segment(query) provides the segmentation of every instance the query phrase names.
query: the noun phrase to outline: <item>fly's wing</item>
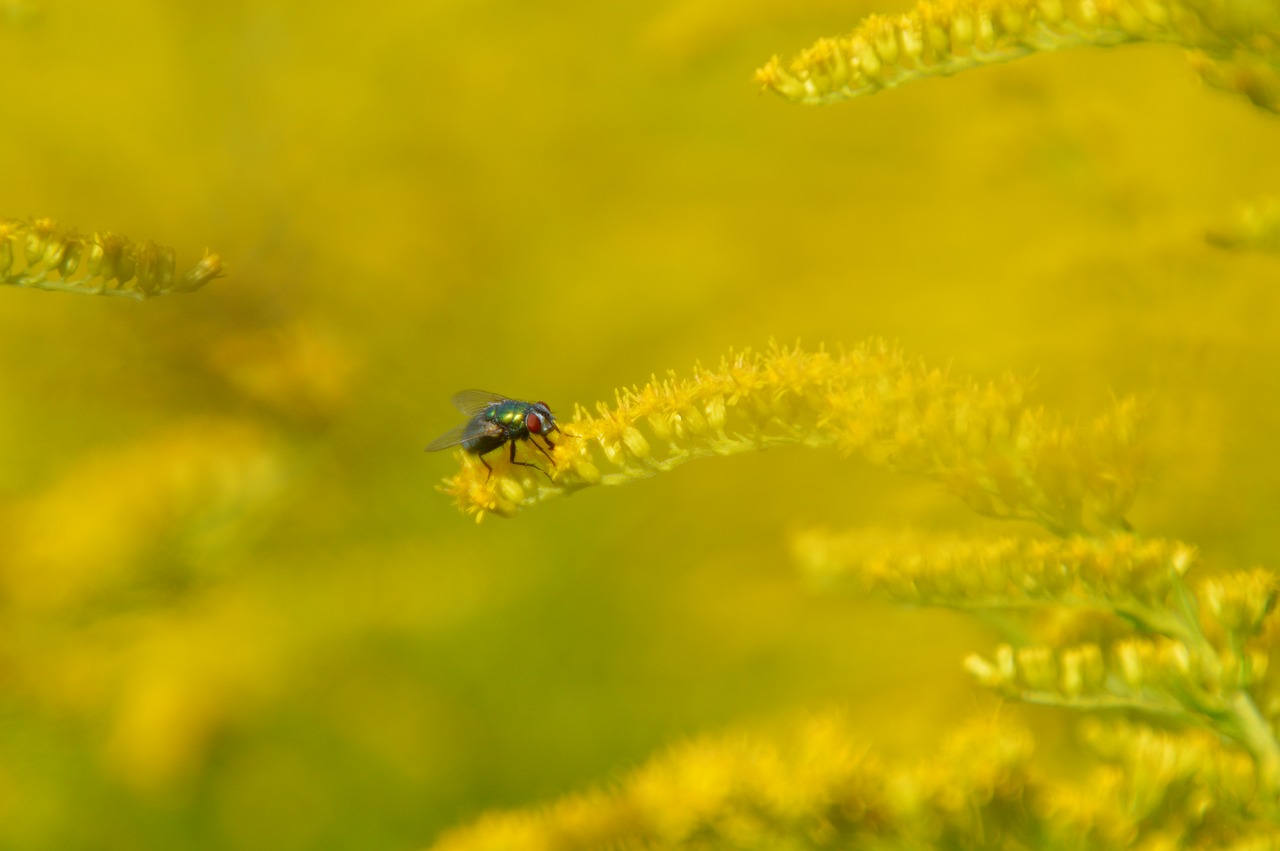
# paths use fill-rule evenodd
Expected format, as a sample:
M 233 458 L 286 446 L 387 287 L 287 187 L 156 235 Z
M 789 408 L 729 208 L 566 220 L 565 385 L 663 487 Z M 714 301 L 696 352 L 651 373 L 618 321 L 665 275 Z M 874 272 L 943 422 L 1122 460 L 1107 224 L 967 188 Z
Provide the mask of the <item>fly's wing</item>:
M 464 442 L 467 438 L 467 433 L 471 423 L 464 423 L 453 428 L 438 437 L 426 446 L 424 451 L 433 452 L 457 446 Z
M 493 404 L 508 401 L 508 397 L 480 390 L 471 389 L 458 392 L 452 398 L 452 402 L 459 411 L 465 415 L 472 416 L 481 412 Z
M 493 423 L 478 418 L 474 418 L 453 428 L 441 435 L 426 446 L 424 451 L 439 451 L 463 444 L 481 436 L 494 436 L 495 431 L 501 432 L 500 427 Z

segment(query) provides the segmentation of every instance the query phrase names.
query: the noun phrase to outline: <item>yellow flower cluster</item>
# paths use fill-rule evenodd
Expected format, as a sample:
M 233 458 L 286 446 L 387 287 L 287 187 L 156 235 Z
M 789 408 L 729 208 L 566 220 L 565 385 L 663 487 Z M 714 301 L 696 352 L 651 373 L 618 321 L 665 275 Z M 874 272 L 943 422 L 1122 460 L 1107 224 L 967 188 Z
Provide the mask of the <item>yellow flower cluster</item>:
M 872 93 L 923 77 L 952 74 L 972 67 L 1009 61 L 1033 53 L 1087 45 L 1110 46 L 1139 41 L 1169 42 L 1224 53 L 1237 44 L 1255 47 L 1273 69 L 1277 63 L 1278 21 L 1266 3 L 1212 3 L 1205 0 L 924 0 L 911 13 L 890 17 L 878 15 L 869 16 L 847 37 L 821 39 L 785 67 L 776 56 L 756 73 L 759 82 L 794 102 L 825 103 Z
M 1261 568 L 1231 573 L 1204 580 L 1199 586 L 1197 595 L 1210 622 L 1223 630 L 1233 646 L 1238 647 L 1262 630 L 1265 618 L 1274 610 L 1280 590 L 1280 577 L 1271 571 Z
M 973 654 L 965 660 L 965 667 L 981 684 L 1022 702 L 1068 707 L 1080 710 L 1127 709 L 1194 723 L 1193 712 L 1220 715 L 1229 713 L 1227 694 L 1248 683 L 1222 680 L 1230 672 L 1224 665 L 1203 665 L 1200 657 L 1181 642 L 1163 637 L 1132 637 L 1117 643 L 1109 652 L 1092 642 L 1067 648 L 1042 646 L 1018 647 L 1000 645 L 991 660 Z M 1266 657 L 1261 655 L 1253 672 L 1264 674 Z
M 945 837 L 984 835 L 991 847 L 1013 847 L 1041 827 L 1024 803 L 1040 791 L 1029 768 L 1030 736 L 1017 728 L 984 726 L 959 733 L 942 754 L 919 765 L 890 766 L 867 752 L 838 720 L 822 719 L 813 722 L 783 746 L 757 738 L 706 739 L 688 744 L 638 770 L 610 791 L 571 796 L 541 811 L 490 815 L 473 826 L 445 835 L 434 847 L 435 851 L 571 851 L 608 848 L 723 848 L 754 849 L 814 847 L 937 847 Z
M 1048 647 L 1023 647 L 1015 649 L 1008 645 L 1000 645 L 992 662 L 975 655 L 966 658 L 965 666 L 981 684 L 1028 701 L 1029 695 L 1048 694 L 1060 699 L 1073 699 L 1096 696 L 1104 690 L 1107 672 L 1101 649 L 1096 644 L 1087 644 L 1062 650 Z
M 0 554 L 0 617 L 5 625 L 6 649 L 3 655 L 6 698 L 27 701 L 97 729 L 101 755 L 112 771 L 139 791 L 162 791 L 196 771 L 228 720 L 247 705 L 247 695 L 267 690 L 279 679 L 277 638 L 264 626 L 274 613 L 242 594 L 238 584 L 213 581 L 225 564 L 233 564 L 279 490 L 281 471 L 278 450 L 261 430 L 242 421 L 200 418 L 180 423 L 72 464 L 63 478 L 31 497 L 0 506 L 5 538 Z
M 180 276 L 176 271 L 175 250 L 147 241 L 138 245 L 118 234 L 100 232 L 88 237 L 63 228 L 50 218 L 38 218 L 33 220 L 0 219 L 0 284 L 51 290 L 124 297 L 141 300 L 157 295 L 197 290 L 224 272 L 222 261 L 216 254 L 209 254 Z
M 259 429 L 235 420 L 199 418 L 180 423 L 126 445 L 80 460 L 62 481 L 27 500 L 4 507 L 5 545 L 0 553 L 0 593 L 5 604 L 24 611 L 73 611 L 99 604 L 121 590 L 146 580 L 137 566 L 150 564 L 156 552 L 191 537 L 192 560 L 206 559 L 222 535 L 231 535 L 235 524 L 227 524 L 275 491 L 280 473 L 276 453 Z
M 537 810 L 491 814 L 438 840 L 432 851 L 584 851 L 607 848 L 643 848 L 652 851 L 698 848 L 977 848 L 1205 849 L 1274 847 L 1277 831 L 1259 817 L 1256 781 L 1248 757 L 1203 731 L 1172 734 L 1133 724 L 1088 724 L 1082 733 L 1086 747 L 1096 751 L 1102 765 L 1075 782 L 1050 782 L 1034 768 L 1031 736 L 1011 723 L 974 724 L 956 731 L 938 752 L 918 763 L 888 761 L 870 754 L 840 722 L 825 718 L 812 722 L 783 744 L 756 736 L 698 740 L 656 759 L 605 791 L 573 795 Z
M 1196 562 L 1195 551 L 1185 544 L 1121 534 L 1104 538 L 956 540 L 936 540 L 924 535 L 890 537 L 867 534 L 835 536 L 812 532 L 796 539 L 797 558 L 821 581 L 849 581 L 858 591 L 884 594 L 895 601 L 984 611 L 1074 608 L 1109 613 L 1116 623 L 1093 641 L 1026 646 L 1000 645 L 990 659 L 972 654 L 964 664 L 980 683 L 1016 700 L 1086 710 L 1113 709 L 1133 710 L 1212 728 L 1240 743 L 1257 761 L 1266 786 L 1280 792 L 1280 747 L 1271 724 L 1280 716 L 1280 705 L 1263 700 L 1273 641 L 1249 641 L 1275 625 L 1271 618 L 1280 588 L 1280 578 L 1264 569 L 1221 575 L 1201 582 L 1193 596 L 1183 576 Z
M 926 476 L 945 485 L 983 515 L 1036 521 L 1055 531 L 1124 528 L 1124 516 L 1135 495 L 1143 459 L 1136 438 L 1137 406 L 1130 400 L 1119 401 L 1112 412 L 1085 426 L 1068 426 L 1043 411 L 1024 405 L 1025 388 L 1013 379 L 983 383 L 934 370 L 882 341 L 872 340 L 839 354 L 774 346 L 763 353 L 733 353 L 712 370 L 697 366 L 690 377 L 655 378 L 643 387 L 620 390 L 614 407 L 599 404 L 596 418 L 579 409 L 553 453 L 554 464 L 547 474 L 496 460 L 493 475 L 478 460 L 459 452 L 464 467 L 443 486 L 467 513 L 510 515 L 539 501 L 591 486 L 624 484 L 665 472 L 696 458 L 762 450 L 781 445 L 837 448 L 893 470 Z
M 1133 819 L 1149 824 L 1146 848 L 1173 849 L 1216 842 L 1231 848 L 1271 848 L 1280 838 L 1280 831 L 1257 818 L 1258 813 L 1275 805 L 1258 800 L 1257 777 L 1248 755 L 1232 748 L 1224 748 L 1216 734 L 1203 730 L 1188 730 L 1175 733 L 1131 723 L 1108 723 L 1092 717 L 1081 724 L 1081 739 L 1103 762 L 1116 768 L 1115 776 L 1123 778 L 1122 792 Z M 1227 837 L 1236 837 L 1236 843 L 1228 844 Z
M 859 591 L 884 594 L 898 602 L 976 609 L 1024 608 L 1051 605 L 1090 608 L 1119 612 L 1132 619 L 1163 627 L 1176 582 L 1196 561 L 1195 549 L 1181 542 L 1140 539 L 1128 533 L 1101 539 L 1076 536 L 1065 539 L 1003 538 L 938 539 L 923 535 L 887 535 L 867 532 L 839 535 L 811 532 L 797 537 L 794 548 L 799 562 L 820 581 L 850 581 Z

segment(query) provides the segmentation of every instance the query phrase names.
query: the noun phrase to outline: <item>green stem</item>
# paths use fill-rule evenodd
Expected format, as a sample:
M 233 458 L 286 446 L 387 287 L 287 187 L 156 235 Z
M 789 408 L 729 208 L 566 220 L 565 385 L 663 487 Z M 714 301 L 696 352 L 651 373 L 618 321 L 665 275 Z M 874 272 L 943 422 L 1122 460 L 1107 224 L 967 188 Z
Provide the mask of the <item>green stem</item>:
M 91 279 L 48 279 L 41 276 L 29 275 L 20 275 L 12 277 L 0 277 L 0 284 L 51 291 L 70 292 L 85 294 L 121 297 L 139 301 L 148 299 L 148 294 L 136 289 L 131 290 L 109 287 L 106 282 L 95 285 L 90 284 Z
M 1173 700 L 1160 700 L 1112 695 L 1098 695 L 1086 697 L 1069 697 L 1053 692 L 1025 691 L 1014 689 L 1008 694 L 1021 702 L 1068 709 L 1085 712 L 1096 711 L 1131 711 L 1185 721 L 1194 718 L 1183 705 Z M 1200 719 L 1195 719 L 1200 723 L 1205 723 Z
M 1237 738 L 1251 754 L 1257 770 L 1259 796 L 1268 808 L 1273 809 L 1277 806 L 1277 797 L 1280 793 L 1280 746 L 1270 725 L 1258 709 L 1251 696 L 1243 690 L 1237 688 L 1229 703 L 1229 710 L 1238 730 Z
M 1268 808 L 1275 808 L 1280 791 L 1280 745 L 1270 724 L 1263 716 L 1250 694 L 1244 688 L 1234 687 L 1223 696 L 1221 712 L 1208 713 L 1215 727 L 1240 743 L 1250 754 L 1256 766 L 1259 794 Z M 1221 660 L 1217 651 L 1205 636 L 1200 626 L 1198 608 L 1195 598 L 1181 577 L 1176 577 L 1173 586 L 1176 611 L 1183 624 L 1183 640 L 1190 651 L 1200 659 L 1201 670 L 1210 674 L 1210 681 L 1221 682 Z

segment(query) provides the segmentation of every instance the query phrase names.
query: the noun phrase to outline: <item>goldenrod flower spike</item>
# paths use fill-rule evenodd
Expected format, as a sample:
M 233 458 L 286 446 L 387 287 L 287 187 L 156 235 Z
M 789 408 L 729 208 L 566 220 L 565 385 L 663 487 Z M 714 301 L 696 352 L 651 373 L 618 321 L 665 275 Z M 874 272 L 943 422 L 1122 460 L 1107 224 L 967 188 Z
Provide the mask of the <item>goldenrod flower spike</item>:
M 792 101 L 819 104 L 870 94 L 924 77 L 948 75 L 974 67 L 1009 61 L 1032 53 L 1084 46 L 1112 46 L 1132 42 L 1167 42 L 1205 50 L 1216 56 L 1228 56 L 1238 48 L 1252 50 L 1252 75 L 1263 82 L 1253 86 L 1264 102 L 1280 62 L 1280 18 L 1270 2 L 1190 0 L 924 0 L 910 13 L 892 17 L 870 15 L 849 36 L 821 39 L 785 67 L 776 56 L 757 72 L 757 81 Z
M 1059 606 L 1115 612 L 1153 632 L 1183 638 L 1185 628 L 1172 614 L 1182 577 L 1197 562 L 1195 549 L 1181 542 L 1139 538 L 1127 533 L 1098 538 L 1075 536 L 1061 540 L 1024 537 L 962 539 L 932 537 L 926 534 L 889 535 L 866 532 L 838 535 L 811 532 L 796 538 L 794 550 L 802 566 L 818 581 L 851 583 L 858 592 L 883 595 L 899 603 L 940 606 L 981 611 Z
M 965 659 L 965 668 L 983 685 L 1013 700 L 1080 711 L 1123 710 L 1157 716 L 1191 726 L 1213 726 L 1250 749 L 1254 744 L 1242 733 L 1236 720 L 1231 718 L 1233 697 L 1241 682 L 1223 683 L 1221 666 L 1200 664 L 1201 658 L 1181 642 L 1170 639 L 1133 637 L 1104 648 L 1094 642 L 1068 647 L 1000 645 L 990 659 L 974 654 Z
M 0 219 L 0 284 L 48 290 L 123 297 L 140 300 L 159 295 L 197 290 L 224 272 L 222 261 L 216 254 L 208 254 L 183 275 L 176 274 L 176 255 L 173 249 L 147 241 L 138 245 L 117 234 L 103 231 L 87 237 L 61 227 L 51 218 L 39 218 L 30 221 Z
M 796 539 L 795 553 L 817 580 L 848 581 L 859 591 L 882 594 L 897 602 L 981 611 L 1084 609 L 1116 615 L 1116 628 L 1103 633 L 1103 640 L 1026 646 L 1000 645 L 991 657 L 969 656 L 964 665 L 979 682 L 1011 699 L 1084 711 L 1111 710 L 1136 711 L 1187 724 L 1208 727 L 1238 742 L 1256 761 L 1260 786 L 1280 795 L 1280 745 L 1270 725 L 1279 710 L 1265 695 L 1271 648 L 1276 642 L 1255 640 L 1277 625 L 1272 617 L 1280 592 L 1280 576 L 1262 568 L 1220 575 L 1202 581 L 1193 595 L 1185 577 L 1197 562 L 1194 549 L 1177 541 L 1144 540 L 1130 534 L 1048 540 L 1017 538 L 961 540 L 932 538 L 926 534 L 892 536 L 861 533 L 836 536 L 814 532 Z
M 459 452 L 464 467 L 443 486 L 467 513 L 509 515 L 543 500 L 594 485 L 622 485 L 664 472 L 694 459 L 794 445 L 854 452 L 888 469 L 927 476 L 947 486 L 983 515 L 1036 521 L 1057 532 L 1123 528 L 1143 462 L 1136 443 L 1137 408 L 1131 400 L 1119 401 L 1111 413 L 1085 427 L 1068 427 L 1041 411 L 1024 406 L 1024 386 L 1011 379 L 983 384 L 932 369 L 882 341 L 873 340 L 838 354 L 773 346 L 763 353 L 743 352 L 727 356 L 715 370 L 697 366 L 690 377 L 653 378 L 645 387 L 619 390 L 615 406 L 599 405 L 594 418 L 579 410 L 558 439 L 549 474 L 495 460 L 493 475 L 475 458 Z M 547 463 L 530 450 L 526 461 Z
M 533 811 L 490 814 L 470 827 L 448 833 L 433 846 L 434 851 L 595 851 L 599 849 L 678 849 L 884 848 L 971 847 L 965 840 L 982 834 L 990 847 L 1019 847 L 1052 825 L 1066 832 L 1084 827 L 1027 805 L 1044 797 L 1047 787 L 1031 766 L 1031 735 L 1013 725 L 984 725 L 963 729 L 927 760 L 895 765 L 871 754 L 838 719 L 819 718 L 781 742 L 737 736 L 696 740 L 653 760 L 606 790 L 570 796 Z
M 1105 722 L 1092 717 L 1081 724 L 1081 737 L 1085 746 L 1125 778 L 1127 804 L 1133 817 L 1156 829 L 1162 821 L 1169 823 L 1172 836 L 1180 840 L 1169 846 L 1154 843 L 1146 847 L 1227 847 L 1234 848 L 1273 847 L 1275 827 L 1265 819 L 1258 819 L 1254 806 L 1257 796 L 1255 772 L 1247 754 L 1223 746 L 1219 737 L 1211 731 L 1191 730 L 1175 733 L 1126 722 Z M 1226 836 L 1207 837 L 1200 843 L 1187 842 L 1187 824 L 1215 825 L 1220 830 L 1255 834 L 1252 843 L 1239 837 L 1236 844 L 1226 842 Z
M 1274 848 L 1275 825 L 1258 817 L 1255 779 L 1249 759 L 1205 730 L 1171 733 L 1123 723 L 1090 722 L 1084 730 L 1084 747 L 1097 753 L 1098 767 L 1073 780 L 1053 781 L 1036 768 L 1031 735 L 1005 718 L 963 726 L 924 760 L 890 760 L 870 753 L 840 721 L 821 717 L 782 741 L 734 736 L 698 739 L 655 759 L 603 790 L 567 796 L 551 804 L 523 811 L 487 814 L 472 825 L 443 835 L 431 851 L 597 851 L 601 849 L 1033 848 L 1144 849 Z

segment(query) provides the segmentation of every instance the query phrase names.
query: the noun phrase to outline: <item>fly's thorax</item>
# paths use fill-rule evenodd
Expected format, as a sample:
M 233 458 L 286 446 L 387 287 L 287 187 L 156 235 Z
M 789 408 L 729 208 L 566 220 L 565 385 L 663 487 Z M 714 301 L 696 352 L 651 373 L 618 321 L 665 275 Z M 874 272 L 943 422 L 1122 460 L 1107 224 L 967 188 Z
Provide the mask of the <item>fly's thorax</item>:
M 486 418 L 493 422 L 499 423 L 509 428 L 522 428 L 528 405 L 513 401 L 509 401 L 492 405 L 484 414 Z

